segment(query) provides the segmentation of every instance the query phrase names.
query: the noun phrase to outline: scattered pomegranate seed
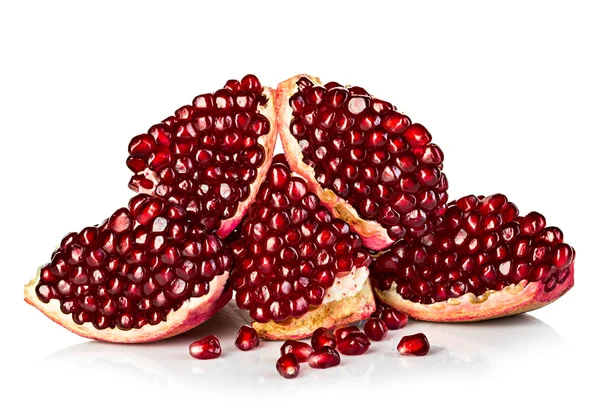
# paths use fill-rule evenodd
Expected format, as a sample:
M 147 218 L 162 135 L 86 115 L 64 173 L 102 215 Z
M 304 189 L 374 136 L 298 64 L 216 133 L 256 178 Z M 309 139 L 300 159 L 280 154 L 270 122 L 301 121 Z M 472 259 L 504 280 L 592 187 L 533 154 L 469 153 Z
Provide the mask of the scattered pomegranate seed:
M 417 334 L 404 336 L 400 341 L 396 349 L 403 355 L 410 355 L 423 356 L 427 354 L 430 349 L 430 345 L 428 340 L 426 336 L 422 333 Z
M 340 356 L 338 352 L 334 349 L 327 346 L 315 351 L 309 356 L 308 361 L 310 367 L 320 369 L 324 369 L 336 366 L 340 364 Z
M 353 332 L 360 332 L 360 329 L 356 326 L 345 326 L 347 327 L 343 327 L 335 329 L 334 334 L 335 338 L 338 343 L 342 340 L 349 334 Z
M 251 327 L 245 325 L 240 328 L 236 337 L 235 344 L 240 350 L 244 351 L 248 351 L 259 346 L 260 340 L 256 331 Z
M 295 378 L 299 375 L 300 369 L 299 361 L 293 353 L 288 353 L 283 355 L 277 360 L 276 364 L 276 368 L 279 374 L 283 377 L 287 379 L 291 379 Z
M 211 335 L 190 344 L 189 348 L 189 352 L 191 356 L 197 359 L 207 360 L 208 359 L 214 359 L 219 357 L 221 353 L 221 348 L 220 343 L 217 337 L 213 335 Z
M 280 351 L 281 355 L 289 354 L 290 353 L 294 354 L 299 362 L 307 362 L 310 354 L 314 351 L 310 344 L 304 342 L 291 340 L 287 340 L 281 347 Z
M 392 308 L 387 308 L 382 311 L 381 318 L 389 330 L 395 330 L 403 328 L 407 325 L 408 321 L 408 317 L 407 315 L 396 310 Z
M 380 319 L 370 318 L 365 324 L 363 329 L 368 338 L 375 341 L 381 341 L 387 336 L 388 332 L 388 328 L 384 321 Z
M 327 328 L 322 327 L 317 329 L 313 333 L 311 340 L 311 344 L 314 350 L 318 350 L 323 348 L 327 346 L 331 348 L 336 348 L 336 339 L 334 334 Z
M 368 349 L 370 345 L 370 342 L 368 338 L 364 333 L 360 332 L 352 332 L 339 342 L 338 347 L 339 352 L 345 355 L 360 355 L 365 353 Z

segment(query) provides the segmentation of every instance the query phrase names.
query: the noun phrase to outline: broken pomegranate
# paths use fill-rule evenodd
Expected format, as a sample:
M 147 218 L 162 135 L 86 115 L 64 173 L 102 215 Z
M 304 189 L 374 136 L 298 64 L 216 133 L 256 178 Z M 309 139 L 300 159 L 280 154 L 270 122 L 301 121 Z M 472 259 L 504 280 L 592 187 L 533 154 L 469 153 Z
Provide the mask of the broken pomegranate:
M 430 349 L 430 345 L 428 340 L 426 336 L 422 333 L 412 335 L 404 336 L 400 341 L 397 347 L 398 352 L 403 355 L 408 355 L 423 356 L 427 354 Z
M 387 336 L 388 332 L 388 328 L 384 321 L 380 319 L 372 318 L 365 323 L 364 328 L 364 332 L 370 340 L 379 341 L 383 340 Z
M 276 369 L 281 376 L 287 379 L 295 378 L 299 375 L 300 369 L 299 361 L 293 353 L 287 353 L 289 354 L 284 354 L 277 360 L 276 365 Z
M 420 239 L 399 241 L 388 251 L 380 255 L 371 267 L 372 279 L 378 299 L 416 319 L 444 322 L 474 321 L 511 315 L 536 309 L 553 302 L 569 290 L 574 285 L 574 249 L 563 241 L 563 233 L 558 227 L 546 226 L 545 218 L 535 211 L 520 217 L 517 207 L 500 193 L 486 197 L 466 196 L 450 203 L 441 225 L 433 232 Z
M 65 236 L 51 258 L 51 262 L 41 267 L 37 276 L 25 288 L 25 299 L 51 319 L 73 332 L 82 336 L 103 341 L 131 343 L 155 341 L 179 334 L 196 326 L 210 317 L 230 300 L 231 294 L 227 281 L 232 259 L 220 238 L 196 222 L 191 220 L 183 209 L 173 204 L 142 194 L 131 199 L 128 208 L 121 208 L 99 226 L 86 227 L 78 233 L 71 233 Z
M 395 330 L 403 328 L 407 325 L 408 321 L 408 317 L 407 315 L 392 308 L 386 308 L 382 310 L 380 317 L 385 324 L 389 330 Z
M 357 326 L 351 325 L 353 326 L 348 326 L 335 329 L 334 334 L 336 341 L 336 342 L 340 342 L 343 339 L 349 334 L 353 332 L 360 332 L 360 330 Z
M 338 351 L 345 355 L 360 355 L 365 353 L 368 349 L 370 345 L 370 342 L 368 338 L 364 333 L 360 332 L 352 332 L 342 339 L 338 344 Z
M 293 340 L 288 340 L 281 346 L 280 351 L 281 355 L 287 354 L 289 353 L 294 354 L 299 362 L 307 362 L 309 355 L 313 352 L 313 348 L 307 343 L 302 342 Z
M 254 329 L 248 326 L 243 325 L 240 329 L 236 337 L 235 344 L 239 349 L 243 351 L 247 351 L 255 348 L 259 346 L 260 342 L 258 335 Z
M 324 369 L 340 365 L 340 356 L 338 352 L 334 349 L 328 346 L 327 346 L 315 351 L 310 354 L 308 360 L 309 366 L 313 368 L 320 369 Z
M 278 126 L 286 156 L 293 171 L 305 178 L 310 188 L 335 217 L 343 219 L 361 236 L 364 246 L 372 250 L 382 250 L 403 237 L 418 238 L 430 232 L 436 225 L 446 209 L 448 183 L 442 171 L 443 154 L 439 147 L 431 142 L 431 136 L 424 126 L 414 123 L 391 104 L 376 98 L 360 87 L 345 87 L 333 81 L 322 85 L 319 79 L 306 75 L 298 75 L 279 84 L 277 91 L 278 99 Z
M 236 302 L 239 307 L 247 311 L 255 321 L 253 325 L 261 338 L 275 340 L 295 339 L 310 336 L 315 329 L 322 327 L 333 329 L 356 321 L 368 318 L 375 308 L 367 268 L 371 261 L 369 253 L 362 248 L 360 237 L 351 231 L 348 224 L 332 217 L 331 213 L 321 205 L 317 196 L 309 191 L 305 181 L 301 177 L 293 176 L 283 156 L 277 155 L 274 159 L 240 232 L 240 237 L 231 247 L 235 257 L 235 267 L 232 273 L 232 284 L 236 294 Z
M 229 80 L 223 88 L 213 93 L 201 94 L 194 99 L 192 104 L 181 107 L 172 115 L 159 124 L 152 126 L 147 133 L 136 136 L 130 141 L 127 165 L 134 173 L 129 185 L 133 190 L 158 196 L 180 206 L 205 227 L 218 230 L 217 234 L 224 238 L 238 225 L 254 198 L 272 157 L 276 139 L 275 106 L 273 90 L 262 86 L 255 75 L 247 75 L 241 81 Z
M 221 348 L 220 343 L 217 337 L 213 335 L 211 335 L 190 344 L 189 348 L 189 352 L 191 356 L 197 359 L 205 360 L 218 358 L 221 353 Z
M 314 350 L 318 350 L 322 348 L 327 346 L 332 348 L 336 348 L 336 339 L 333 333 L 327 328 L 322 327 L 315 330 L 312 336 L 311 341 L 311 345 Z

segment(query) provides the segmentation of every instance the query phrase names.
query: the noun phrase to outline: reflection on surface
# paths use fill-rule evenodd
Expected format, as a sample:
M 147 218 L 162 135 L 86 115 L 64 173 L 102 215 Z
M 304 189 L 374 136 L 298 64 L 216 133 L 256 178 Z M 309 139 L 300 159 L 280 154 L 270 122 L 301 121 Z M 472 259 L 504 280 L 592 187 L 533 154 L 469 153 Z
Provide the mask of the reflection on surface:
M 343 357 L 341 366 L 327 370 L 313 370 L 303 363 L 300 376 L 306 384 L 345 381 L 356 383 L 367 382 L 414 382 L 424 381 L 433 375 L 437 377 L 477 378 L 512 366 L 527 367 L 527 362 L 534 364 L 548 353 L 565 353 L 565 344 L 561 337 L 549 326 L 532 316 L 521 315 L 509 318 L 470 324 L 436 324 L 412 321 L 403 330 L 391 331 L 383 342 L 373 342 L 367 354 L 357 357 Z M 88 384 L 104 385 L 108 375 L 120 380 L 141 383 L 149 390 L 170 385 L 210 386 L 235 385 L 238 391 L 257 391 L 257 382 L 262 391 L 273 392 L 293 383 L 280 378 L 275 370 L 275 362 L 279 355 L 280 342 L 262 342 L 258 348 L 248 353 L 240 351 L 232 344 L 239 326 L 249 321 L 230 304 L 226 308 L 209 321 L 188 333 L 162 342 L 138 345 L 114 345 L 96 342 L 88 342 L 72 346 L 47 356 L 38 365 L 42 374 L 46 368 L 53 369 L 60 368 L 64 374 L 86 380 Z M 208 361 L 195 360 L 188 355 L 188 344 L 208 334 L 218 335 L 224 352 L 219 359 Z M 432 346 L 430 354 L 424 357 L 401 357 L 396 351 L 396 345 L 403 335 L 424 332 L 428 337 Z

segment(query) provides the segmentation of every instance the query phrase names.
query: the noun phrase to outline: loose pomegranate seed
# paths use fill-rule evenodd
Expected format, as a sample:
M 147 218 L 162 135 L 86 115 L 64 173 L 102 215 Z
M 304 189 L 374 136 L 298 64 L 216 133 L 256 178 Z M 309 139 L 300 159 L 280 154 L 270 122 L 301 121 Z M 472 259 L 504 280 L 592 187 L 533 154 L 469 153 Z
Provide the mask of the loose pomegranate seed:
M 381 315 L 381 319 L 385 324 L 389 330 L 395 330 L 403 328 L 407 325 L 408 321 L 408 317 L 407 315 L 396 310 L 392 308 L 387 308 L 382 311 Z
M 299 341 L 289 340 L 284 343 L 280 349 L 281 356 L 289 353 L 294 354 L 298 361 L 299 362 L 307 362 L 310 354 L 313 352 L 313 348 L 309 344 Z
M 336 339 L 334 334 L 327 328 L 322 327 L 317 329 L 313 333 L 311 340 L 312 349 L 317 350 L 321 349 L 324 347 L 336 348 Z
M 371 318 L 365 324 L 363 329 L 368 338 L 375 341 L 381 341 L 387 336 L 388 332 L 388 328 L 386 324 L 383 320 L 379 319 Z
M 236 337 L 235 344 L 240 350 L 244 351 L 248 351 L 259 346 L 260 340 L 256 331 L 251 327 L 243 325 L 240 329 Z
M 322 348 L 311 353 L 308 359 L 309 366 L 313 368 L 324 369 L 336 366 L 340 364 L 340 356 L 338 352 L 334 349 L 328 346 Z
M 217 337 L 213 335 L 211 335 L 190 344 L 189 348 L 189 352 L 191 356 L 195 358 L 204 360 L 209 359 L 214 359 L 219 357 L 221 353 L 221 348 L 220 343 Z
M 365 353 L 368 349 L 370 345 L 370 341 L 364 333 L 360 332 L 352 332 L 339 342 L 338 347 L 339 352 L 345 355 L 360 355 Z
M 430 345 L 428 340 L 426 336 L 422 333 L 412 335 L 404 336 L 400 341 L 396 349 L 403 355 L 410 355 L 423 356 L 427 354 L 430 349 Z
M 291 379 L 295 378 L 299 375 L 300 369 L 299 361 L 293 353 L 287 353 L 289 354 L 284 354 L 277 360 L 276 364 L 276 368 L 279 374 L 283 377 L 287 379 Z
M 360 329 L 356 326 L 345 326 L 347 327 L 343 327 L 335 329 L 334 334 L 335 338 L 338 343 L 342 340 L 349 334 L 353 332 L 360 332 Z

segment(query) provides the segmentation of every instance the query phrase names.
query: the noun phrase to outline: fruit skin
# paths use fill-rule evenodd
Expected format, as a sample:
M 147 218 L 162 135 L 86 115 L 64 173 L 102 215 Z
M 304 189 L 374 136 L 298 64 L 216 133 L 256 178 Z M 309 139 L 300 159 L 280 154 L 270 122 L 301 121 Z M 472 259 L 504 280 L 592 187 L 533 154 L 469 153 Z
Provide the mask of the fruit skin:
M 333 301 L 324 305 L 318 306 L 310 310 L 304 315 L 298 318 L 293 319 L 288 319 L 285 323 L 281 324 L 271 321 L 265 323 L 253 322 L 252 326 L 257 332 L 262 339 L 273 340 L 289 340 L 306 338 L 312 335 L 313 331 L 319 327 L 324 327 L 332 330 L 361 320 L 368 319 L 375 310 L 376 306 L 374 299 L 370 282 L 367 281 L 356 295 L 337 301 Z
M 232 298 L 232 289 L 228 284 L 228 272 L 214 278 L 210 283 L 210 289 L 208 294 L 199 298 L 188 299 L 179 310 L 170 313 L 168 322 L 162 322 L 156 325 L 146 325 L 140 329 L 132 329 L 128 331 L 122 331 L 117 328 L 100 330 L 94 328 L 92 323 L 87 322 L 82 325 L 75 324 L 70 315 L 65 314 L 61 311 L 59 302 L 53 299 L 49 303 L 45 304 L 38 299 L 35 290 L 40 275 L 38 270 L 38 275 L 25 286 L 25 301 L 39 310 L 50 319 L 72 332 L 83 337 L 111 343 L 144 343 L 157 341 L 181 334 L 199 325 L 209 319 L 227 304 Z
M 567 280 L 561 284 L 557 284 L 556 288 L 550 292 L 544 292 L 545 285 L 541 282 L 528 282 L 524 280 L 515 285 L 509 285 L 499 291 L 489 291 L 478 297 L 471 293 L 462 296 L 458 298 L 451 298 L 444 302 L 438 302 L 426 305 L 419 304 L 403 298 L 395 292 L 395 287 L 385 291 L 375 290 L 376 297 L 383 302 L 407 314 L 414 319 L 436 322 L 470 322 L 497 318 L 519 314 L 538 309 L 556 300 L 566 293 L 574 284 L 574 266 L 570 266 Z

